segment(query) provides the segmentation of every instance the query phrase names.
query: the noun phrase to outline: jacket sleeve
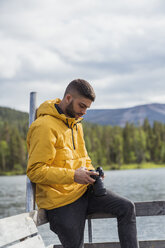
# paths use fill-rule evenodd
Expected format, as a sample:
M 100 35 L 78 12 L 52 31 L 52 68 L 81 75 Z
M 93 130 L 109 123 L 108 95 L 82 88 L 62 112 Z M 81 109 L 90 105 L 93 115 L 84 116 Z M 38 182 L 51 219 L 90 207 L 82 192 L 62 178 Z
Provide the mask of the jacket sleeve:
M 74 182 L 74 175 L 75 171 L 71 169 L 57 167 L 53 166 L 53 162 L 56 154 L 55 144 L 57 139 L 55 134 L 48 126 L 46 122 L 39 123 L 34 125 L 32 124 L 29 130 L 27 137 L 27 143 L 29 156 L 28 161 L 27 175 L 31 181 L 35 183 L 46 184 L 70 184 Z
M 91 161 L 90 157 L 87 155 L 86 158 L 86 166 L 88 169 L 89 170 L 95 170 L 95 169 L 92 164 Z

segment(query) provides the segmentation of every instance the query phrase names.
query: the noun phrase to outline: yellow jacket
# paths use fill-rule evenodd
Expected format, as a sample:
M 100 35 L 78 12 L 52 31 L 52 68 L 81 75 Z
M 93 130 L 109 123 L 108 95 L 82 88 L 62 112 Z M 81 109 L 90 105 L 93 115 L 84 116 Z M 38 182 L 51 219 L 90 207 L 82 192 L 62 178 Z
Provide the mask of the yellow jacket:
M 29 156 L 28 163 L 27 174 L 32 182 L 36 183 L 36 201 L 39 208 L 50 209 L 57 208 L 73 202 L 82 196 L 87 189 L 87 185 L 84 185 L 74 182 L 74 174 L 76 169 L 83 166 L 89 169 L 95 169 L 91 164 L 90 158 L 88 157 L 83 136 L 82 124 L 79 122 L 83 119 L 68 118 L 63 114 L 59 114 L 54 104 L 60 104 L 60 99 L 53 100 L 47 101 L 40 105 L 37 111 L 37 119 L 32 124 L 29 129 L 27 137 L 27 143 Z

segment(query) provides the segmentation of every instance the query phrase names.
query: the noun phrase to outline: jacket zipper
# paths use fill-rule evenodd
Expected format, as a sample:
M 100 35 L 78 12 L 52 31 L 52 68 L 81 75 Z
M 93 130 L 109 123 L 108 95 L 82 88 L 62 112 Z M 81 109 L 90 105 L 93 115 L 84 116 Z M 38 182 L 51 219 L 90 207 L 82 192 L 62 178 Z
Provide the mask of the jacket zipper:
M 77 124 L 75 124 L 74 125 L 72 128 L 72 123 L 70 128 L 69 125 L 68 120 L 67 118 L 66 121 L 67 123 L 66 124 L 68 127 L 69 128 L 71 129 L 72 134 L 72 138 L 73 148 L 75 151 L 75 144 L 74 139 L 73 128 L 75 126 L 76 125 L 76 132 L 77 130 Z M 81 121 L 80 120 L 80 122 L 81 122 Z
M 73 133 L 73 128 L 71 128 L 72 134 L 72 141 L 74 150 L 75 150 L 75 146 Z

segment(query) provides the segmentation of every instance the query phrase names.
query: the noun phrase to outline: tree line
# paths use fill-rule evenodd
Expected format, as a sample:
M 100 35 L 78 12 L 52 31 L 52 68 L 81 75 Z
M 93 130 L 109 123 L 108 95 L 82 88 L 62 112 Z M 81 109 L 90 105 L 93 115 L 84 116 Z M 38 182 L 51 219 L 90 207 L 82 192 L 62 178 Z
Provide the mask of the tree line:
M 27 158 L 26 139 L 27 127 L 27 122 L 17 125 L 13 125 L 9 124 L 6 120 L 5 122 L 0 121 L 0 174 L 3 174 L 3 172 L 15 172 L 15 174 L 23 174 L 26 172 Z
M 130 123 L 126 123 L 125 127 L 113 126 L 102 126 L 94 124 L 84 123 L 84 133 L 86 144 L 87 150 L 92 161 L 94 165 L 99 165 L 103 166 L 109 164 L 111 169 L 115 168 L 120 169 L 121 164 L 128 164 L 135 163 L 140 164 L 144 162 L 153 162 L 157 164 L 165 163 L 165 124 L 155 121 L 151 127 L 149 122 L 146 118 L 143 123 L 143 125 L 137 126 Z
M 130 123 L 126 123 L 125 127 L 113 126 L 104 126 L 83 122 L 84 136 L 87 150 L 92 162 L 95 166 L 100 165 L 102 166 L 109 165 L 111 169 L 120 169 L 121 164 L 128 164 L 135 163 L 140 164 L 144 162 L 153 162 L 157 164 L 165 163 L 165 124 L 155 121 L 152 126 L 147 119 L 145 119 L 143 125 L 137 126 Z M 26 136 L 28 129 L 28 116 L 25 116 L 25 118 L 12 122 L 0 120 L 0 174 L 11 171 L 17 174 L 21 174 L 26 172 L 27 160 Z
M 21 174 L 25 173 L 26 170 L 27 160 L 26 137 L 28 128 L 28 113 L 23 112 L 15 110 L 10 108 L 0 107 L 0 174 L 3 174 L 5 172 L 13 172 L 16 174 Z

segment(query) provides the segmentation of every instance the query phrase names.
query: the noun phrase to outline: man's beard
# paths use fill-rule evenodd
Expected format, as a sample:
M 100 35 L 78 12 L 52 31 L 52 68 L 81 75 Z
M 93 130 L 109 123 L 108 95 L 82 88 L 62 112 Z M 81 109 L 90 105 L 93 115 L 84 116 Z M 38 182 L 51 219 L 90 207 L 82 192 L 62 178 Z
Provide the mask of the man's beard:
M 73 99 L 72 102 L 67 106 L 65 110 L 67 115 L 72 118 L 75 118 L 76 114 L 76 113 L 73 108 Z

